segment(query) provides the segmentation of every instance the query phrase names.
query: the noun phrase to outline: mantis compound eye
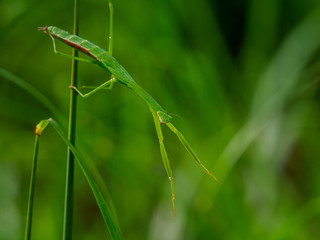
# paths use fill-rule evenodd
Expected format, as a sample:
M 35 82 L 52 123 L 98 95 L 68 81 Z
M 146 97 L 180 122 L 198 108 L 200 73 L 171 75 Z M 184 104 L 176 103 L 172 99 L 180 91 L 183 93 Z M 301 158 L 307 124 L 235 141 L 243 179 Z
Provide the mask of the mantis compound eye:
M 166 113 L 161 111 L 158 111 L 157 113 L 160 123 L 162 124 L 172 121 L 173 117 Z

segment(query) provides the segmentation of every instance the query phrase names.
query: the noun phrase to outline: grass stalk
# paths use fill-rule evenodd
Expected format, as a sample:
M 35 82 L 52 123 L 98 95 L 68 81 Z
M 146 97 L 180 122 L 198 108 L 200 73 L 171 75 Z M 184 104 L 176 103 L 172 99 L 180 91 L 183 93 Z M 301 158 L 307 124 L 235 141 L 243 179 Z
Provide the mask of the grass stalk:
M 65 199 L 64 214 L 64 220 L 63 239 L 68 240 L 72 239 L 72 233 L 73 211 L 73 202 L 74 180 L 74 156 L 70 148 L 68 148 L 67 162 L 66 185 Z M 69 118 L 69 125 L 68 138 L 73 145 L 75 145 L 76 118 L 77 108 L 77 96 L 76 92 L 72 89 L 70 89 L 70 95 Z M 74 0 L 74 5 L 73 35 L 78 35 L 79 19 L 79 9 L 78 0 Z M 72 58 L 71 82 L 71 86 L 77 87 L 78 77 L 77 78 L 78 68 L 78 64 L 76 60 Z M 78 56 L 78 52 L 74 49 L 73 50 L 72 55 L 76 57 Z
M 38 153 L 39 143 L 38 139 L 39 137 L 36 133 L 34 148 L 33 163 L 31 177 L 30 181 L 29 194 L 28 204 L 27 211 L 26 229 L 25 234 L 25 240 L 29 240 L 31 237 L 32 221 L 33 205 L 34 193 L 35 183 L 35 179 L 37 164 L 37 159 Z

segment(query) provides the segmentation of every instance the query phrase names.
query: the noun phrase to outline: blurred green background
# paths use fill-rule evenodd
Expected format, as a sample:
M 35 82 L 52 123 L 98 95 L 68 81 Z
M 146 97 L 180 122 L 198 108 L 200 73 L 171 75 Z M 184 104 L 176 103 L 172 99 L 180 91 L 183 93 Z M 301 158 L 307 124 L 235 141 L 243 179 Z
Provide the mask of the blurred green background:
M 223 183 L 220 187 L 194 163 L 173 133 L 167 127 L 163 128 L 165 141 L 175 180 L 177 218 L 173 217 L 170 187 L 162 162 L 152 117 L 145 103 L 131 91 L 118 84 L 110 91 L 101 92 L 87 99 L 78 99 L 77 145 L 94 162 L 105 180 L 114 202 L 124 239 L 166 239 L 317 239 L 320 235 L 320 149 L 319 145 L 320 125 L 319 87 L 320 65 L 320 0 L 227 0 L 144 0 L 126 1 L 114 0 L 114 55 L 138 83 L 171 113 L 178 114 L 173 123 L 186 137 L 204 163 Z M 54 54 L 50 38 L 37 30 L 37 26 L 54 25 L 72 32 L 73 1 L 21 0 L 0 0 L 0 66 L 28 82 L 47 96 L 66 118 L 68 113 L 71 60 Z M 54 117 L 43 105 L 27 92 L 0 75 L 0 240 L 23 239 L 34 137 L 34 127 L 42 119 Z M 43 136 L 41 141 L 34 210 L 33 239 L 61 239 L 63 214 L 66 147 L 51 128 Z M 108 232 L 83 174 L 76 168 L 75 182 L 74 239 L 107 239 Z M 106 0 L 80 0 L 80 36 L 106 48 L 109 16 Z M 107 80 L 109 75 L 97 66 L 80 63 L 79 84 L 96 85 Z M 71 53 L 70 47 L 58 44 L 60 51 Z

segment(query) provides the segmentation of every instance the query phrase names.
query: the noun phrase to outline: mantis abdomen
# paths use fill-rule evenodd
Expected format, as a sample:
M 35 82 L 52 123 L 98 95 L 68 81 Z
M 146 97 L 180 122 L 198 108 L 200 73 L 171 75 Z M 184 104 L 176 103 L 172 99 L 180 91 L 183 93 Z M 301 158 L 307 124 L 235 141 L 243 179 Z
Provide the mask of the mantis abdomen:
M 69 45 L 81 51 L 87 55 L 95 59 L 99 65 L 113 75 L 117 81 L 123 84 L 138 94 L 148 105 L 152 109 L 156 112 L 158 116 L 161 123 L 165 123 L 171 121 L 172 117 L 156 102 L 154 98 L 147 93 L 144 89 L 137 84 L 125 69 L 125 68 L 120 65 L 115 58 L 110 55 L 107 51 L 96 45 L 87 40 L 75 35 L 70 34 L 66 31 L 54 26 L 48 26 L 40 29 L 46 31 L 50 35 L 55 37 Z

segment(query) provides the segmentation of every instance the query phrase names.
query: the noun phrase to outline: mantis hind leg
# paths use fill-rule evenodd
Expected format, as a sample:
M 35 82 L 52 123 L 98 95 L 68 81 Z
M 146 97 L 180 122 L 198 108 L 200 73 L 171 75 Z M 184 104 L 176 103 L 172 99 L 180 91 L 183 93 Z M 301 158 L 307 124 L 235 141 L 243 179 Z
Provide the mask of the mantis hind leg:
M 176 134 L 180 141 L 189 153 L 191 156 L 202 169 L 209 175 L 214 178 L 215 182 L 216 181 L 220 186 L 221 184 L 215 176 L 202 164 L 198 156 L 197 155 L 186 140 L 182 134 L 169 122 L 166 123 L 170 130 L 172 131 Z
M 174 212 L 174 216 L 176 216 L 175 206 L 174 202 L 175 198 L 175 194 L 174 187 L 172 172 L 167 154 L 164 144 L 163 140 L 163 136 L 159 119 L 157 114 L 154 110 L 150 108 L 151 113 L 152 113 L 159 141 L 160 149 L 161 154 L 163 161 L 168 177 L 171 184 L 172 198 L 172 203 Z

